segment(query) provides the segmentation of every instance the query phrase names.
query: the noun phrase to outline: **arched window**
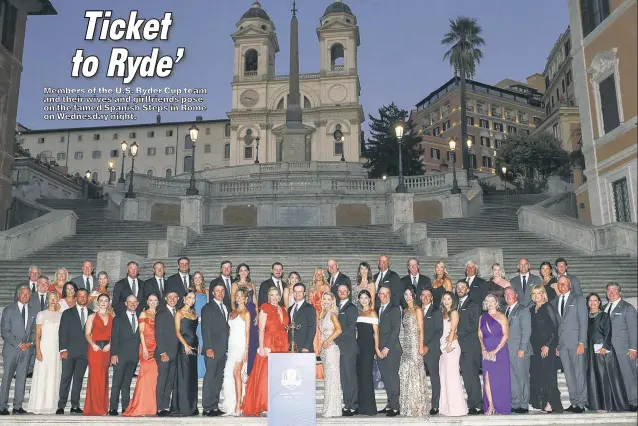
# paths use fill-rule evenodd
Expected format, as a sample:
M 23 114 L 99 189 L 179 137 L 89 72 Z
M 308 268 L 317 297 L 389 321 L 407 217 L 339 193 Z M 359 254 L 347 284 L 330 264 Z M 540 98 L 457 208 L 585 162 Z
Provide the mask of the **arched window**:
M 92 180 L 95 182 L 98 182 L 98 172 L 93 172 L 92 176 Z
M 117 179 L 117 174 L 114 170 L 110 172 L 110 175 L 109 179 L 111 183 L 114 183 Z
M 224 146 L 224 159 L 230 159 L 231 148 L 230 143 L 226 143 Z
M 148 169 L 150 170 L 147 170 L 146 174 L 148 175 L 146 176 L 151 176 L 152 178 L 153 174 L 154 174 L 152 169 Z
M 343 44 L 337 43 L 332 46 L 330 51 L 331 61 L 331 71 L 340 71 L 344 70 L 344 49 Z
M 192 170 L 193 165 L 192 162 L 192 156 L 185 156 L 184 159 L 183 163 L 183 167 L 184 173 L 190 173 Z
M 168 168 L 170 169 L 166 169 L 165 176 L 167 178 L 173 177 L 172 176 L 172 169 Z
M 226 137 L 230 137 L 231 135 L 231 124 L 229 123 L 228 122 L 225 126 L 224 132 L 224 136 Z
M 276 109 L 279 110 L 283 110 L 284 108 L 284 98 L 282 98 L 278 103 Z
M 245 75 L 256 75 L 258 68 L 258 52 L 254 49 L 249 49 L 245 54 L 245 60 L 244 69 Z
M 303 107 L 305 110 L 306 108 L 308 109 L 312 108 L 310 101 L 306 96 L 304 96 L 304 100 Z

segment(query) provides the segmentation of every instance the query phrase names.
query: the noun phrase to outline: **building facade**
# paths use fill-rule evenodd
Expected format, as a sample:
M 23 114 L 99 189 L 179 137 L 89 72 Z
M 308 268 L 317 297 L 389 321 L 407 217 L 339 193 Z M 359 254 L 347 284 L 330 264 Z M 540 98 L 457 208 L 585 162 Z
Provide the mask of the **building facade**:
M 580 150 L 581 140 L 580 119 L 572 69 L 571 42 L 571 32 L 570 27 L 558 38 L 548 57 L 543 74 L 545 88 L 543 98 L 543 102 L 545 109 L 545 119 L 536 127 L 535 132 L 549 132 L 562 142 L 563 149 L 569 152 Z
M 568 0 L 571 30 L 574 81 L 581 120 L 582 150 L 585 160 L 585 174 L 587 181 L 576 190 L 579 220 L 596 225 L 601 225 L 614 222 L 637 222 L 637 142 L 638 138 L 637 121 L 637 86 L 638 62 L 636 48 L 638 41 L 636 20 L 638 5 L 636 0 Z
M 544 118 L 544 112 L 541 101 L 541 95 L 538 90 L 526 84 L 512 80 L 503 81 L 498 84 L 504 87 L 493 86 L 467 79 L 467 112 L 468 136 L 472 141 L 470 152 L 471 168 L 481 171 L 493 171 L 495 151 L 508 133 L 526 132 L 530 133 Z M 422 135 L 443 138 L 446 142 L 453 138 L 457 141 L 457 167 L 462 167 L 461 154 L 460 97 L 460 78 L 454 77 L 419 102 L 411 113 L 411 117 Z M 438 155 L 439 164 L 446 163 L 450 165 L 453 158 L 447 147 L 442 148 L 445 152 L 436 152 L 437 147 L 425 147 L 425 156 Z M 434 158 L 426 158 L 426 161 L 433 162 Z
M 275 75 L 275 60 L 279 47 L 275 26 L 257 0 L 241 18 L 232 37 L 235 44 L 234 70 L 231 111 L 226 119 L 179 122 L 162 122 L 160 115 L 154 123 L 82 128 L 24 130 L 19 137 L 20 143 L 34 155 L 67 167 L 70 175 L 83 175 L 89 170 L 97 182 L 109 182 L 109 177 L 117 179 L 121 175 L 122 157 L 120 147 L 121 141 L 137 142 L 139 150 L 135 160 L 135 172 L 154 176 L 169 177 L 190 172 L 193 155 L 188 129 L 195 123 L 200 131 L 195 147 L 195 170 L 207 170 L 255 163 L 257 159 L 262 163 L 281 161 L 282 129 L 286 120 L 288 75 Z M 359 100 L 360 86 L 357 68 L 357 49 L 360 43 L 356 17 L 344 2 L 336 2 L 328 6 L 316 30 L 320 41 L 321 69 L 316 73 L 300 75 L 300 84 L 304 126 L 309 129 L 306 160 L 311 161 L 340 161 L 342 154 L 347 162 L 359 162 L 361 147 L 361 124 L 364 118 Z M 125 158 L 125 174 L 131 170 L 130 158 Z M 341 132 L 343 140 L 334 138 L 336 129 Z M 109 161 L 114 163 L 114 170 L 109 172 Z
M 56 15 L 56 11 L 49 0 L 0 0 L 0 230 L 4 229 L 6 212 L 11 202 L 12 196 L 12 168 L 14 156 L 15 134 L 18 100 L 27 17 L 31 15 Z

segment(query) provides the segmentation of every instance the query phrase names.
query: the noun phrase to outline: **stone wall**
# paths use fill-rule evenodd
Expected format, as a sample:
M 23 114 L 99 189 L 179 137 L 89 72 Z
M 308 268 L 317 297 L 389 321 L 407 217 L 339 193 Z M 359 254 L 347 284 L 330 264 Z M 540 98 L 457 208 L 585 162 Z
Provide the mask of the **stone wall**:
M 372 215 L 371 208 L 365 204 L 337 204 L 335 208 L 336 212 L 336 226 L 357 226 L 370 225 L 372 222 Z
M 180 205 L 175 204 L 161 203 L 157 203 L 151 206 L 151 221 L 170 225 L 179 225 L 180 221 Z

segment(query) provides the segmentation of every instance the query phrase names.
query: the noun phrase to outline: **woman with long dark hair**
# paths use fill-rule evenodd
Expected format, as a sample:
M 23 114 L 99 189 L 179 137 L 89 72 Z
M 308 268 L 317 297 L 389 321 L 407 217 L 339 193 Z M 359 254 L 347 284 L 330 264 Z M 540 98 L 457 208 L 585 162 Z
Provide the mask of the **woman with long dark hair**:
M 174 322 L 176 335 L 180 343 L 176 360 L 176 366 L 175 381 L 171 406 L 171 415 L 180 416 L 190 416 L 198 414 L 198 380 L 197 359 L 199 343 L 197 335 L 198 318 L 194 308 L 197 293 L 192 289 L 188 289 L 183 299 L 183 307 L 176 312 Z
M 461 350 L 458 341 L 457 329 L 459 321 L 458 302 L 455 295 L 450 291 L 446 291 L 442 294 L 440 307 L 443 317 L 443 332 L 440 340 L 441 350 L 441 355 L 439 367 L 441 382 L 441 389 L 439 409 L 442 416 L 463 416 L 467 414 L 467 407 L 463 393 L 460 371 L 460 362 Z
M 241 290 L 245 292 L 245 308 L 250 316 L 250 331 L 249 335 L 250 339 L 248 349 L 248 359 L 245 365 L 246 375 L 250 375 L 252 371 L 256 354 L 259 344 L 259 335 L 257 311 L 258 300 L 256 288 L 255 284 L 251 281 L 250 272 L 250 268 L 246 263 L 242 263 L 236 267 L 236 276 L 235 281 L 231 287 L 231 311 L 239 307 L 236 300 L 237 295 L 237 291 Z
M 356 323 L 358 351 L 357 358 L 357 369 L 359 413 L 365 415 L 377 415 L 377 410 L 373 372 L 374 358 L 378 348 L 379 333 L 378 330 L 378 316 L 372 305 L 374 299 L 368 290 L 361 290 L 358 294 L 358 303 L 363 306 Z
M 374 309 L 374 304 L 376 292 L 375 282 L 373 281 L 370 265 L 366 262 L 361 262 L 358 267 L 357 280 L 357 284 L 352 290 L 352 298 L 353 302 L 360 312 L 364 309 L 360 303 L 359 298 L 359 293 L 364 290 L 368 292 L 372 299 L 370 308 Z

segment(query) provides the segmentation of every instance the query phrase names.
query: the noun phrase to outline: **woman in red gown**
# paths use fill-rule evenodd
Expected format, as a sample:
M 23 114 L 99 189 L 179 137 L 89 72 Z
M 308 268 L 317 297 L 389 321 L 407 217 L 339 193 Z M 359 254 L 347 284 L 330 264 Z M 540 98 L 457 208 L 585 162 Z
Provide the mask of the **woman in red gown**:
M 107 294 L 103 294 L 98 297 L 98 311 L 90 315 L 87 320 L 85 327 L 85 336 L 89 344 L 87 355 L 88 365 L 89 370 L 85 406 L 83 412 L 84 416 L 102 416 L 107 414 L 109 406 L 109 392 L 108 375 L 110 363 L 110 345 L 113 317 L 109 312 L 110 304 L 110 298 Z
M 259 347 L 247 385 L 242 410 L 244 416 L 257 416 L 268 410 L 268 353 L 288 352 L 288 333 L 285 328 L 289 323 L 289 318 L 286 310 L 279 305 L 281 295 L 278 289 L 273 287 L 268 291 L 268 303 L 261 304 L 259 315 Z
M 154 354 L 156 346 L 155 333 L 155 316 L 159 301 L 158 297 L 155 293 L 151 293 L 147 298 L 147 308 L 139 317 L 140 346 L 139 351 L 140 366 L 136 385 L 132 401 L 122 416 L 155 416 L 157 411 L 156 402 L 156 390 L 158 374 L 158 369 Z

